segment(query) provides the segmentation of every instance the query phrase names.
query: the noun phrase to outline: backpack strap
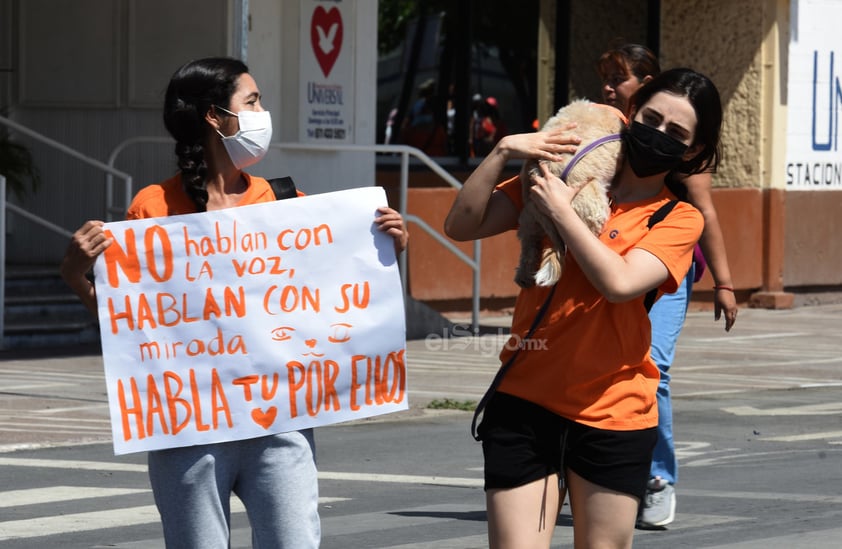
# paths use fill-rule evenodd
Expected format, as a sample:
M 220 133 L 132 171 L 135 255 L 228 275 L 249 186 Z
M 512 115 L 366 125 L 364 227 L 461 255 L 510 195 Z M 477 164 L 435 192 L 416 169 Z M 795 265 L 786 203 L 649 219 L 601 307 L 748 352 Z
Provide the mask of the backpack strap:
M 295 184 L 290 176 L 286 176 L 284 177 L 276 178 L 267 180 L 271 187 L 277 200 L 297 197 L 297 190 Z
M 650 230 L 656 224 L 665 219 L 670 212 L 671 212 L 678 202 L 677 200 L 671 200 L 663 205 L 650 216 L 647 226 Z M 649 312 L 655 301 L 657 296 L 657 288 L 652 288 L 646 295 L 644 301 L 644 305 L 647 312 Z

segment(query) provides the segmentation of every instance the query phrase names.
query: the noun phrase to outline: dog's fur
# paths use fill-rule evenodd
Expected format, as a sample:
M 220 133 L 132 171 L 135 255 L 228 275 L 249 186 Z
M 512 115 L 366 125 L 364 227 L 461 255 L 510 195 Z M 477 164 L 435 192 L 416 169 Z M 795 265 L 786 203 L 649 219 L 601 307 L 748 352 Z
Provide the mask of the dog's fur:
M 518 285 L 525 288 L 535 286 L 551 286 L 559 280 L 562 271 L 566 247 L 553 222 L 542 213 L 531 199 L 531 184 L 529 174 L 538 170 L 538 162 L 531 160 L 525 162 L 521 175 L 522 181 L 524 207 L 520 215 L 518 235 L 521 243 L 521 254 L 515 280 Z M 621 141 L 615 140 L 600 145 L 582 157 L 567 176 L 566 184 L 575 189 L 580 189 L 572 203 L 573 208 L 594 234 L 599 234 L 610 213 L 607 191 L 621 164 Z M 564 126 L 575 121 L 578 126 L 570 132 L 582 139 L 577 150 L 582 150 L 592 142 L 606 135 L 619 134 L 625 125 L 625 117 L 615 108 L 590 102 L 586 100 L 576 100 L 560 110 L 543 125 L 542 131 Z M 564 154 L 564 160 L 557 162 L 548 162 L 549 171 L 559 178 L 574 155 Z M 549 237 L 551 247 L 544 250 L 544 238 Z

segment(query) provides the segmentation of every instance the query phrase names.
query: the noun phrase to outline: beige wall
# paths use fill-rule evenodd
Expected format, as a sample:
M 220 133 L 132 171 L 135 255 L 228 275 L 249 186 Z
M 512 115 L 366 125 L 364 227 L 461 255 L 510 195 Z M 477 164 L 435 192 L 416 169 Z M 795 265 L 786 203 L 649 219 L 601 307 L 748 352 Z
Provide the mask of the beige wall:
M 735 187 L 765 187 L 769 184 L 761 179 L 763 94 L 762 46 L 770 19 L 765 12 L 770 9 L 768 2 L 753 0 L 690 0 L 662 2 L 661 31 L 661 67 L 688 66 L 708 75 L 719 88 L 724 107 L 723 148 L 723 162 L 714 179 L 714 186 Z
M 571 2 L 570 40 L 570 98 L 585 98 L 595 101 L 601 101 L 600 81 L 595 68 L 596 62 L 601 54 L 612 46 L 625 43 L 647 43 L 647 0 L 588 0 Z M 604 17 L 606 13 L 611 13 L 613 17 Z

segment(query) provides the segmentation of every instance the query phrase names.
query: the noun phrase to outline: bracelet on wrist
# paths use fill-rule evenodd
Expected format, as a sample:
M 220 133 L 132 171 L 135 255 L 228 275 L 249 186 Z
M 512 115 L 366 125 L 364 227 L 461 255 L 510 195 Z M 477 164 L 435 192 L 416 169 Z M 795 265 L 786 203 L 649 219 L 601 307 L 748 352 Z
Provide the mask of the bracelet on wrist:
M 734 288 L 729 286 L 721 285 L 716 285 L 712 288 L 715 290 L 724 290 L 732 292 L 732 293 L 735 292 Z

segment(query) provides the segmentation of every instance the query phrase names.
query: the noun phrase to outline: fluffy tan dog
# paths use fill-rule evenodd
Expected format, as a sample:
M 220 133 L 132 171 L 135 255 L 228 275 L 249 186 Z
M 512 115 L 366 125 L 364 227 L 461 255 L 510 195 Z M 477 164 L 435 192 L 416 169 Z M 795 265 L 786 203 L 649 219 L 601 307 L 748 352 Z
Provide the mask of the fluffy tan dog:
M 550 172 L 559 177 L 570 187 L 580 190 L 572 202 L 573 208 L 594 234 L 599 234 L 610 212 L 607 190 L 621 164 L 621 153 L 622 147 L 619 135 L 626 122 L 625 116 L 615 108 L 578 99 L 561 109 L 545 123 L 542 131 L 564 126 L 575 121 L 578 126 L 570 132 L 582 138 L 576 155 L 565 154 L 562 161 L 548 163 Z M 520 215 L 518 235 L 521 243 L 521 254 L 515 280 L 520 287 L 551 286 L 559 280 L 562 272 L 566 246 L 552 221 L 543 214 L 531 200 L 531 184 L 528 175 L 539 168 L 537 162 L 533 160 L 525 162 L 521 175 L 522 179 L 524 207 Z M 545 238 L 549 238 L 550 247 L 545 249 Z

